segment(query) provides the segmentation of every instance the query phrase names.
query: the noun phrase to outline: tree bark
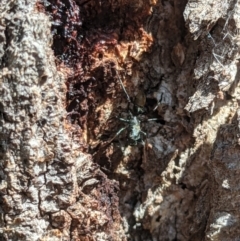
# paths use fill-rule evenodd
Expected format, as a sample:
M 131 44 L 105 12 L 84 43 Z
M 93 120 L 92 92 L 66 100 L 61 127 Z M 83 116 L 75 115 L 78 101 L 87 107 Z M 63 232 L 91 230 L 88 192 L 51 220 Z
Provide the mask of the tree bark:
M 165 240 L 238 240 L 240 236 L 239 221 L 239 138 L 239 73 L 238 69 L 239 47 L 239 23 L 240 5 L 237 0 L 192 0 L 188 1 L 124 0 L 111 1 L 83 0 L 2 0 L 0 8 L 0 92 L 0 156 L 1 160 L 0 179 L 0 240 L 55 240 L 70 241 L 132 240 L 136 241 Z

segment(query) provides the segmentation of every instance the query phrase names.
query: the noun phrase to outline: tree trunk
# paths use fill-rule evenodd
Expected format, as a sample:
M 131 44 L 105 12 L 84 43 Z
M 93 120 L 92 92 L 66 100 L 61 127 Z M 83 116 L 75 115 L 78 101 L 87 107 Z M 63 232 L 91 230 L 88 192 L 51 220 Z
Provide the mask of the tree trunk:
M 1 158 L 0 181 L 0 209 L 1 215 L 0 240 L 29 240 L 94 241 L 206 240 L 238 240 L 240 236 L 239 222 L 239 174 L 240 168 L 238 156 L 240 141 L 238 100 L 240 96 L 238 63 L 239 53 L 239 23 L 240 5 L 237 0 L 197 0 L 183 1 L 131 0 L 102 1 L 92 0 L 2 0 L 0 8 L 0 55 L 1 59 L 0 68 L 0 154 Z

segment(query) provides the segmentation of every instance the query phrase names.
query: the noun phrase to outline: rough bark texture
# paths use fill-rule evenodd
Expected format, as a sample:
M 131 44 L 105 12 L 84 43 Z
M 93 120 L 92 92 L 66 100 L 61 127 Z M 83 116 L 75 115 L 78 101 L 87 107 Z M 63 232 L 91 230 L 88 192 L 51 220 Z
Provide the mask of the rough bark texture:
M 0 240 L 78 240 L 82 241 L 121 240 L 147 241 L 154 240 L 239 240 L 240 234 L 239 190 L 240 114 L 238 103 L 240 96 L 238 62 L 239 55 L 240 3 L 236 0 L 183 0 L 131 0 L 105 1 L 89 0 L 2 0 L 0 8 L 0 89 L 1 93 L 0 106 L 0 214 Z
M 65 97 L 67 89 L 65 83 L 64 70 L 56 68 L 53 51 L 51 50 L 52 36 L 50 31 L 51 23 L 46 14 L 38 12 L 36 2 L 32 1 L 7 1 L 1 5 L 1 88 L 1 206 L 1 225 L 0 234 L 2 240 L 122 240 L 122 233 L 119 225 L 120 217 L 118 210 L 118 199 L 116 193 L 116 183 L 107 179 L 106 175 L 100 171 L 98 166 L 94 164 L 90 155 L 83 151 L 80 131 L 78 126 L 69 124 L 66 120 Z

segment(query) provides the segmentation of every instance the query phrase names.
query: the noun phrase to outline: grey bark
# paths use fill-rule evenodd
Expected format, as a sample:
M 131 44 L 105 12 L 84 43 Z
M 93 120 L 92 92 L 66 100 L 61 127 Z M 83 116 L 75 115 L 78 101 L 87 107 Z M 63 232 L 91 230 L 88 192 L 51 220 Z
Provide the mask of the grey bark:
M 11 0 L 1 1 L 0 9 L 0 89 L 1 93 L 0 102 L 0 214 L 0 240 L 145 240 L 239 240 L 239 229 L 239 80 L 238 62 L 239 56 L 239 21 L 240 7 L 238 0 L 178 1 L 132 1 L 130 5 L 128 1 L 110 2 L 112 14 L 118 6 L 131 7 L 133 24 L 127 27 L 124 41 L 118 39 L 114 51 L 104 50 L 102 59 L 94 59 L 88 74 L 92 74 L 99 66 L 103 66 L 112 58 L 121 79 L 133 103 L 148 109 L 142 117 L 147 118 L 154 112 L 162 122 L 147 122 L 140 127 L 147 133 L 144 144 L 128 145 L 129 133 L 125 132 L 125 143 L 119 145 L 114 139 L 121 141 L 119 136 L 113 137 L 119 129 L 119 122 L 114 123 L 111 141 L 103 143 L 94 136 L 95 131 L 98 136 L 112 129 L 109 114 L 123 110 L 123 114 L 128 115 L 128 100 L 116 78 L 114 92 L 121 93 L 116 102 L 113 96 L 104 99 L 94 111 L 98 113 L 99 121 L 88 121 L 89 126 L 83 130 L 76 124 L 70 124 L 65 110 L 66 80 L 69 69 L 56 61 L 51 46 L 52 42 L 51 21 L 46 13 L 41 13 L 36 6 L 36 1 Z M 81 148 L 85 140 L 91 147 L 97 143 L 100 147 L 94 157 Z M 102 159 L 109 161 L 108 176 L 100 170 Z M 146 107 L 146 99 L 154 100 L 157 105 Z M 135 13 L 144 13 L 148 18 L 141 18 Z M 90 1 L 87 6 L 93 7 L 96 2 Z M 84 132 L 88 138 L 84 138 Z
M 50 29 L 51 23 L 46 14 L 39 12 L 36 6 L 36 1 L 18 1 L 2 1 L 0 10 L 1 18 L 1 81 L 1 161 L 0 210 L 1 214 L 0 239 L 6 240 L 107 240 L 114 235 L 121 240 L 121 229 L 115 228 L 114 221 L 119 219 L 118 212 L 113 213 L 113 207 L 117 201 L 111 193 L 115 187 L 114 182 L 108 181 L 106 177 L 92 161 L 91 156 L 81 152 L 81 144 L 78 137 L 79 131 L 76 126 L 68 124 L 66 120 L 65 101 L 66 88 L 64 74 L 56 68 L 53 52 L 51 49 L 52 37 Z M 89 195 L 85 195 L 86 189 L 90 189 Z M 94 190 L 91 186 L 95 186 Z

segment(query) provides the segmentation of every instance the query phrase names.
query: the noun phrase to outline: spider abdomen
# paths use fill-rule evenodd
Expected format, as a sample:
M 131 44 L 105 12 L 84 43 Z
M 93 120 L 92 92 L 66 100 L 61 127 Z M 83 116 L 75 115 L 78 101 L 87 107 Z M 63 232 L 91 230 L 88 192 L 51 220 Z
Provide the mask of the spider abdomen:
M 140 122 L 136 116 L 133 116 L 132 120 L 131 118 L 130 121 L 130 129 L 129 138 L 134 141 L 137 141 L 141 139 L 140 132 L 141 134 L 141 131 Z

